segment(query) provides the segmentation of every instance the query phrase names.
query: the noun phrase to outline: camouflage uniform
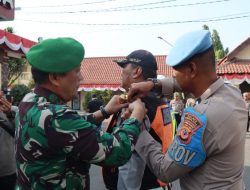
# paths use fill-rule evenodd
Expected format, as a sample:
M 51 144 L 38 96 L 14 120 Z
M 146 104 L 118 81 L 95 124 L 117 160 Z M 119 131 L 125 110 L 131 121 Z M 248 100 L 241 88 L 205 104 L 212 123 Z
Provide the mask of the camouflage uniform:
M 116 127 L 111 135 L 102 131 L 95 125 L 95 119 L 89 115 L 87 116 L 80 116 L 77 112 L 72 110 L 57 96 L 44 88 L 37 87 L 34 92 L 26 95 L 20 105 L 16 120 L 17 131 L 16 132 L 16 148 L 17 170 L 17 189 L 38 189 L 72 189 L 89 190 L 89 169 L 90 163 L 95 163 L 99 165 L 112 166 L 117 166 L 123 164 L 128 161 L 133 150 L 130 145 L 135 143 L 140 131 L 139 127 L 141 123 L 133 118 L 123 121 L 122 126 Z

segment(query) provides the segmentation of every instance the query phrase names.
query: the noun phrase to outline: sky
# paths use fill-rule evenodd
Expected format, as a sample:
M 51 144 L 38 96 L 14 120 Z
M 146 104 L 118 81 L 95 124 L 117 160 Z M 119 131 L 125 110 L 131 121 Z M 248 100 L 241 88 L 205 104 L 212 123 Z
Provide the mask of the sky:
M 216 29 L 224 47 L 231 51 L 250 36 L 250 4 L 249 0 L 150 0 L 49 0 L 15 0 L 15 6 L 16 8 L 14 21 L 8 21 L 0 22 L 0 30 L 10 26 L 14 28 L 14 33 L 25 38 L 35 41 L 41 36 L 43 39 L 61 37 L 71 37 L 81 42 L 85 48 L 85 57 L 125 56 L 137 49 L 144 49 L 149 51 L 156 55 L 167 55 L 171 48 L 169 44 L 173 44 L 182 34 L 189 31 L 202 29 L 202 25 L 207 25 L 211 31 Z M 162 39 L 158 39 L 159 35 Z

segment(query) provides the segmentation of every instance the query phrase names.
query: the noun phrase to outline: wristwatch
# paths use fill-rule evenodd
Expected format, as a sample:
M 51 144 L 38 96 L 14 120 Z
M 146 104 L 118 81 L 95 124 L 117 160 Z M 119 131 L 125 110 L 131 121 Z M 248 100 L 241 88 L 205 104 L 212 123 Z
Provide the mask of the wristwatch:
M 158 95 L 160 95 L 162 93 L 161 88 L 161 84 L 160 86 L 159 82 L 157 78 L 148 78 L 147 81 L 152 81 L 154 86 L 152 86 L 154 87 L 150 90 L 156 93 Z
M 158 84 L 158 82 L 157 78 L 148 78 L 147 81 L 152 81 L 154 86 L 153 86 L 152 90 L 154 90 Z
M 104 106 L 100 106 L 100 110 L 104 118 L 107 119 L 111 116 L 110 115 L 105 109 Z

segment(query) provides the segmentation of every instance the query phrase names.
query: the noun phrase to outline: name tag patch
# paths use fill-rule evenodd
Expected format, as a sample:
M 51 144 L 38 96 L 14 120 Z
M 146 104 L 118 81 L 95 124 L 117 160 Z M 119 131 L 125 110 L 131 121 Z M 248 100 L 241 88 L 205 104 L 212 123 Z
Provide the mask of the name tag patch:
M 190 162 L 194 157 L 197 153 L 191 150 L 186 149 L 184 146 L 179 146 L 177 141 L 175 139 L 173 142 L 173 146 L 170 147 L 169 152 L 173 155 L 174 159 L 176 162 L 180 162 L 184 164 L 182 165 L 189 165 Z

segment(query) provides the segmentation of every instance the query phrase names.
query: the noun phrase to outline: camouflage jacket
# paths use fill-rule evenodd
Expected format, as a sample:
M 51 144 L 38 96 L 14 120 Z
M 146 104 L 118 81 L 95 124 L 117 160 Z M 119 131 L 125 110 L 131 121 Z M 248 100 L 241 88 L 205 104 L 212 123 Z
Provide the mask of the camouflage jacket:
M 64 189 L 89 190 L 89 168 L 91 162 L 102 166 L 117 166 L 126 163 L 130 157 L 135 143 L 140 131 L 139 126 L 142 124 L 134 118 L 127 119 L 119 126 L 115 128 L 112 134 L 104 132 L 95 125 L 95 119 L 90 116 L 81 116 L 75 111 L 71 109 L 53 93 L 41 87 L 36 87 L 34 92 L 27 94 L 19 105 L 19 111 L 16 117 L 16 148 L 17 170 L 17 188 L 22 190 L 31 189 L 41 190 L 44 189 L 54 189 L 59 190 Z

